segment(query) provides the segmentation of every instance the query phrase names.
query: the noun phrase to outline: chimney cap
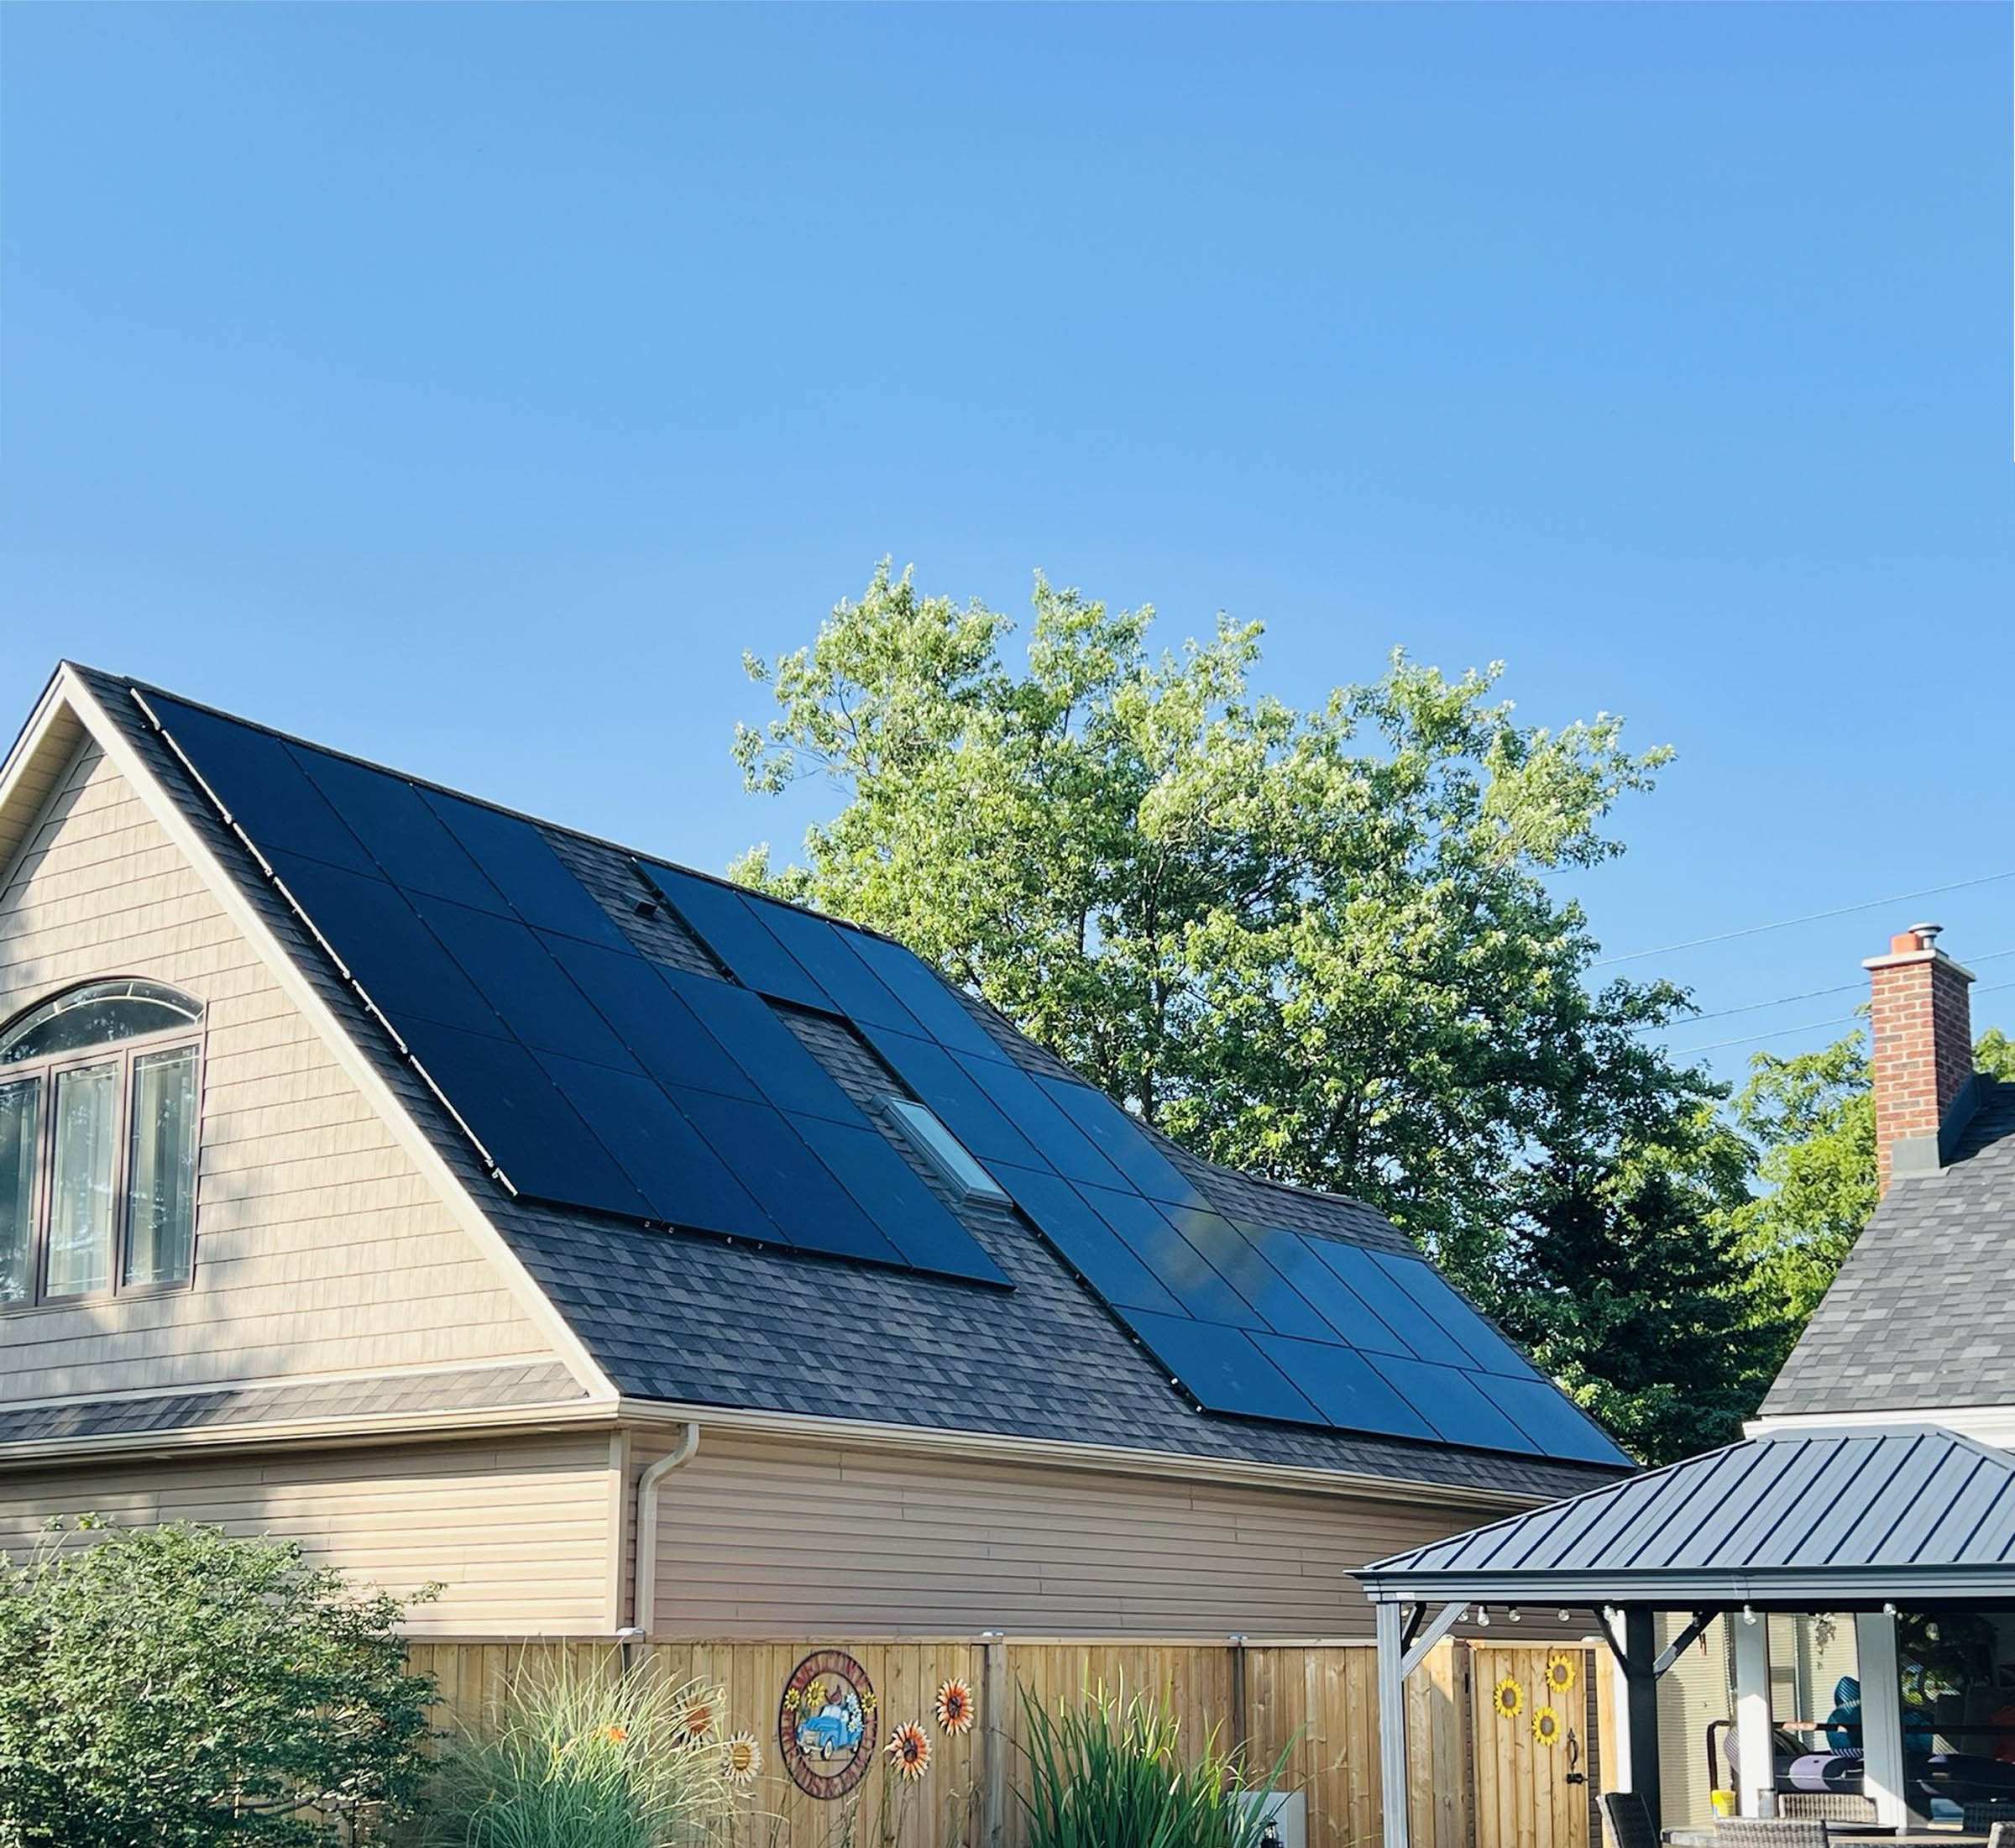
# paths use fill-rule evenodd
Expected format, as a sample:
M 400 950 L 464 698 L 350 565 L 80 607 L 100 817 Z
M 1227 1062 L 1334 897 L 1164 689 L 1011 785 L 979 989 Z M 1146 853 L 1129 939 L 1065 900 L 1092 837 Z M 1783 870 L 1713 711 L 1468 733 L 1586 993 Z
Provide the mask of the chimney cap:
M 1918 938 L 1925 948 L 1935 947 L 1936 940 L 1942 933 L 1944 927 L 1939 923 L 1919 923 L 1910 927 L 1911 933 Z

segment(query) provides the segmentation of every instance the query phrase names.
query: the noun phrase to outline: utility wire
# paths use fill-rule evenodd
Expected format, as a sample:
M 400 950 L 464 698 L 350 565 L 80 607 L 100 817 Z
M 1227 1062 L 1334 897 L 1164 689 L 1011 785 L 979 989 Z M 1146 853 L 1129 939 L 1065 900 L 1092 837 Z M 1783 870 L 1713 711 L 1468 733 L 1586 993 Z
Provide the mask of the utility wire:
M 1805 924 L 1827 919 L 2015 877 L 2015 867 L 1998 873 L 1875 899 L 1716 934 L 1598 960 L 1588 966 L 1601 967 L 1720 943 Z
M 1741 1035 L 1699 1046 L 1670 1050 L 1675 1058 L 1687 1058 L 1739 1044 L 1751 1044 L 1855 1021 L 1860 1018 L 1857 1013 L 1808 1023 L 1757 1035 Z M 1976 995 L 1996 992 L 2015 987 L 2015 981 L 1992 985 L 1973 991 Z
M 1662 1023 L 1667 1027 L 1691 1025 L 1710 1020 L 1770 1008 L 1798 1001 L 1858 991 L 1865 985 L 1860 982 L 1853 982 L 1688 1016 L 1683 1021 Z M 2015 948 L 1970 957 L 1967 963 L 1985 962 L 2015 954 Z M 1636 1032 L 1656 1031 L 1661 1023 L 1643 1023 L 1630 1030 Z

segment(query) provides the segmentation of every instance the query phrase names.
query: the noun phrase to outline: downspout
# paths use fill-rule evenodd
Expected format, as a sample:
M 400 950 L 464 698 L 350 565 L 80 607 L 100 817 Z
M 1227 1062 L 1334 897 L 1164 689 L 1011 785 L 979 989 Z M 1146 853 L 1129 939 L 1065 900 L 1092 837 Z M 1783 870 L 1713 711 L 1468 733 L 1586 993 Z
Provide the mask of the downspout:
M 700 1427 L 697 1420 L 686 1421 L 672 1451 L 649 1465 L 638 1478 L 637 1494 L 632 1624 L 647 1637 L 654 1613 L 659 1485 L 664 1478 L 688 1463 L 699 1448 Z

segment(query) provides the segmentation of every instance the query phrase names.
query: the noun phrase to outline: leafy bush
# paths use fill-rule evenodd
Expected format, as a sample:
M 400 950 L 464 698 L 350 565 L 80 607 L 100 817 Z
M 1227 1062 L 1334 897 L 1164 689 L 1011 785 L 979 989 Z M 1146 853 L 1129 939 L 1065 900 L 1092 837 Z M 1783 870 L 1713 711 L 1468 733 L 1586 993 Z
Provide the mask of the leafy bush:
M 1259 1799 L 1271 1793 L 1280 1767 L 1264 1780 L 1248 1782 L 1238 1754 L 1220 1752 L 1214 1728 L 1193 1757 L 1183 1752 L 1179 1723 L 1165 1695 L 1157 1703 L 1114 1697 L 1102 1688 L 1079 1705 L 1052 1714 L 1023 1691 L 1031 1790 L 1021 1798 L 1028 1815 L 1029 1848 L 1255 1848 L 1264 1830 Z
M 438 1784 L 430 1801 L 427 1840 L 442 1848 L 700 1848 L 724 1840 L 738 1804 L 725 1743 L 718 1734 L 722 1694 L 698 1683 L 677 1687 L 641 1670 L 622 1676 L 610 1664 L 584 1665 L 564 1655 L 549 1666 L 521 1667 L 513 1678 L 493 1725 L 447 1742 Z
M 407 1813 L 427 1767 L 422 1748 L 432 1683 L 406 1672 L 400 1602 L 382 1593 L 353 1593 L 337 1572 L 306 1567 L 296 1542 L 229 1539 L 217 1528 L 179 1523 L 128 1533 L 84 1521 L 86 1546 L 57 1529 L 24 1566 L 0 1557 L 0 1848 L 227 1848 L 363 1841 Z

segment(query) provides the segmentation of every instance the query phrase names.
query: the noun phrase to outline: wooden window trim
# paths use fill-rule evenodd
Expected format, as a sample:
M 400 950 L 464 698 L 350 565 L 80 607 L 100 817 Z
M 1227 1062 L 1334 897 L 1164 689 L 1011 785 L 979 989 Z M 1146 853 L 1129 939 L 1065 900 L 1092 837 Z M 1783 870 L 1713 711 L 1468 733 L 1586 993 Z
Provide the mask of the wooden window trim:
M 147 1055 L 188 1047 L 196 1050 L 195 1086 L 199 1182 L 204 1073 L 207 1063 L 207 1011 L 202 1021 L 0 1067 L 0 1082 L 39 1079 L 29 1264 L 31 1289 L 23 1301 L 0 1305 L 0 1317 L 181 1294 L 196 1287 L 199 1198 L 193 1200 L 190 1257 L 186 1276 L 162 1282 L 134 1285 L 123 1282 L 133 1205 L 130 1193 L 134 1060 Z M 114 1105 L 113 1217 L 107 1286 L 101 1289 L 52 1296 L 48 1290 L 49 1241 L 51 1219 L 56 1083 L 64 1072 L 116 1065 L 118 1072 Z

